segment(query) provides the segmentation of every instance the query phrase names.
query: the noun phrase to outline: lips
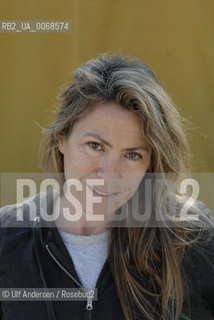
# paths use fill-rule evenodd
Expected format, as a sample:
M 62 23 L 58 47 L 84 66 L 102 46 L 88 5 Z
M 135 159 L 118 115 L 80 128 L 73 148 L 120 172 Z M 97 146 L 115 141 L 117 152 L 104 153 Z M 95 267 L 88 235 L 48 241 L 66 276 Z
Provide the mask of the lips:
M 98 188 L 93 187 L 93 189 L 90 185 L 86 185 L 95 193 L 95 195 L 103 196 L 101 197 L 107 197 L 116 195 L 116 193 L 110 193 L 104 192 L 100 190 L 96 189 Z

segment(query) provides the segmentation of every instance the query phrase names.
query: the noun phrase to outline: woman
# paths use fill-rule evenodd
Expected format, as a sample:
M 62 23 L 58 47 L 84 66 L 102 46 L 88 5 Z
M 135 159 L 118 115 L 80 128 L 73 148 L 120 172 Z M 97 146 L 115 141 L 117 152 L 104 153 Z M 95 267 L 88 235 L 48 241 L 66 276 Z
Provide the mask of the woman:
M 182 119 L 155 73 L 144 63 L 132 58 L 116 55 L 103 55 L 80 66 L 75 72 L 74 81 L 66 86 L 60 95 L 60 101 L 55 120 L 50 127 L 44 130 L 44 140 L 41 148 L 42 164 L 45 170 L 51 172 L 55 182 L 55 192 L 40 193 L 26 203 L 19 204 L 23 210 L 24 222 L 16 223 L 17 209 L 15 205 L 2 208 L 1 253 L 0 279 L 2 288 L 77 288 L 97 290 L 97 300 L 87 296 L 87 301 L 70 300 L 20 301 L 1 301 L 2 320 L 25 319 L 124 319 L 129 320 L 152 319 L 211 319 L 213 310 L 214 278 L 213 220 L 199 202 L 187 212 L 198 214 L 199 219 L 190 219 L 186 222 L 177 219 L 185 201 L 177 191 L 173 191 L 168 182 L 168 174 L 175 185 L 180 180 L 180 174 L 190 170 L 190 151 L 182 126 Z M 33 225 L 29 213 L 33 206 L 36 215 Z

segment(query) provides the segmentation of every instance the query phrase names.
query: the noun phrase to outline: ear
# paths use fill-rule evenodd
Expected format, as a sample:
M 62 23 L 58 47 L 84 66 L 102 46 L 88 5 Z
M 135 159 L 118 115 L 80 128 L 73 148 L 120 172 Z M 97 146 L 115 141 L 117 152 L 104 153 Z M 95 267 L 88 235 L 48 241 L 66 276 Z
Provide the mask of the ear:
M 64 153 L 64 149 L 65 139 L 63 135 L 60 135 L 58 139 L 58 146 L 59 150 L 63 155 Z

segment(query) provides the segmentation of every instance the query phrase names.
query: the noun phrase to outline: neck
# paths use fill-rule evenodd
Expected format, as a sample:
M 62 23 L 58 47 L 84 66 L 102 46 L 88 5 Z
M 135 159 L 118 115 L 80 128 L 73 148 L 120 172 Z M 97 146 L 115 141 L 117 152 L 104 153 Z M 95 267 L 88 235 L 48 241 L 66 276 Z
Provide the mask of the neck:
M 54 204 L 53 212 L 54 211 L 56 215 L 57 218 L 57 211 L 55 210 L 59 210 L 59 216 L 55 222 L 56 225 L 59 231 L 62 231 L 68 233 L 83 235 L 88 235 L 101 233 L 111 229 L 109 224 L 104 221 L 87 221 L 85 217 L 87 216 L 84 214 L 82 214 L 81 218 L 76 220 L 77 221 L 72 221 L 66 218 L 66 217 L 63 213 L 63 208 L 69 208 L 69 213 L 66 214 L 71 216 L 75 215 L 72 213 L 72 209 L 69 205 L 69 202 L 66 202 L 65 199 L 59 197 Z

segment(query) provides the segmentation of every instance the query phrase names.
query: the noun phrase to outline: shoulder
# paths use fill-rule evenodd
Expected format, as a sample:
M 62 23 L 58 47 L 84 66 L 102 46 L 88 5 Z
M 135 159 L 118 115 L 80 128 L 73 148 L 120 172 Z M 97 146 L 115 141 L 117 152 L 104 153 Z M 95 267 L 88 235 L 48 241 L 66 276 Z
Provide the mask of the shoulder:
M 191 300 L 193 304 L 200 305 L 204 308 L 208 309 L 214 312 L 213 300 L 214 294 L 214 219 L 210 213 L 203 216 L 204 225 L 203 226 L 203 230 L 194 230 L 192 238 L 193 242 L 189 244 L 186 248 L 185 254 L 183 260 L 182 267 L 182 271 L 184 283 L 184 286 L 191 295 Z
M 7 205 L 1 208 L 0 209 L 0 226 L 2 230 L 2 228 L 17 227 L 26 227 L 31 226 L 31 223 L 36 214 L 39 207 L 40 200 L 45 198 L 46 196 L 46 192 L 42 192 L 44 193 L 39 193 L 28 199 L 20 203 L 18 203 Z
M 51 192 L 41 192 L 21 203 L 7 205 L 1 208 L 0 209 L 0 248 L 5 241 L 13 240 L 31 230 L 34 225 L 34 221 L 36 217 L 40 215 L 41 208 L 47 208 L 46 202 Z
M 190 259 L 199 259 L 198 262 L 204 259 L 208 262 L 209 259 L 214 265 L 214 218 L 210 209 L 206 208 L 205 204 L 201 201 L 197 201 L 196 207 L 198 215 L 198 220 L 195 222 L 189 224 L 190 230 L 190 238 L 188 238 L 188 244 L 185 252 L 185 256 Z M 200 272 L 199 268 L 198 269 Z
M 34 220 L 37 216 L 41 216 L 41 212 L 45 212 L 50 215 L 53 211 L 53 205 L 54 199 L 60 194 L 54 189 L 47 190 L 49 191 L 41 192 L 36 194 L 30 198 L 20 203 L 11 204 L 0 208 L 0 228 L 19 227 L 30 227 L 34 225 Z

